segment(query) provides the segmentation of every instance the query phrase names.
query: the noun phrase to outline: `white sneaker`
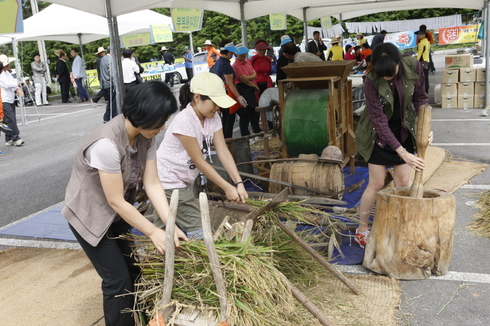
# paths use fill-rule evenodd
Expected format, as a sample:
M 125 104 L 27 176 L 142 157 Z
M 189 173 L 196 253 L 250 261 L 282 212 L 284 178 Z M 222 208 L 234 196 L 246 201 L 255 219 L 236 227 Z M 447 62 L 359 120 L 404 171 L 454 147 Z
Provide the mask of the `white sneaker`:
M 6 142 L 6 146 L 13 146 L 14 144 L 15 143 L 11 140 L 10 140 Z
M 16 146 L 22 146 L 24 144 L 24 140 L 20 139 L 19 139 L 15 141 L 13 141 L 13 144 Z

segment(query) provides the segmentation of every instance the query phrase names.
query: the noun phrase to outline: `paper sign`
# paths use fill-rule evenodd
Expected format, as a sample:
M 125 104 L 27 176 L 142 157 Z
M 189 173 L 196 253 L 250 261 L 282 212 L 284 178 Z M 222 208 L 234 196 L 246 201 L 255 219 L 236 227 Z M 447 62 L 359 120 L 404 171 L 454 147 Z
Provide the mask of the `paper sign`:
M 20 0 L 0 0 L 0 34 L 13 33 L 20 33 L 24 32 L 23 27 L 23 23 L 22 8 Z
M 448 28 L 440 28 L 439 33 L 438 44 L 452 44 L 463 43 L 476 42 L 478 37 L 477 35 L 479 30 L 480 24 L 476 25 L 472 25 L 460 26 Z
M 174 30 L 177 32 L 188 32 L 197 31 L 201 30 L 202 26 L 203 14 L 203 10 L 194 9 L 178 8 L 174 8 L 171 12 L 173 22 Z
M 151 35 L 148 31 L 143 33 L 131 34 L 121 36 L 121 41 L 122 47 L 131 47 L 140 46 L 144 45 L 151 44 Z
M 287 29 L 287 27 L 286 14 L 271 14 L 269 15 L 270 23 L 270 29 L 273 30 L 283 30 Z
M 158 43 L 173 42 L 173 38 L 172 31 L 170 25 L 152 25 L 150 26 L 151 34 L 151 43 Z
M 332 27 L 332 25 L 331 16 L 326 16 L 328 17 L 322 17 L 321 20 L 321 26 L 323 29 L 327 29 Z

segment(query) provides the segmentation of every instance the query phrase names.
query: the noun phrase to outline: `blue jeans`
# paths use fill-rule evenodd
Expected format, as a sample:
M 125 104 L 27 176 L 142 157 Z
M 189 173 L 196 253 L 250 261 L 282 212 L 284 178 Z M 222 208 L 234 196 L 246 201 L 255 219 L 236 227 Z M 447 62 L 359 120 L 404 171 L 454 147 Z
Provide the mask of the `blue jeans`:
M 83 78 L 77 78 L 79 79 L 75 79 L 76 84 L 79 95 L 80 100 L 89 100 L 89 97 L 86 90 L 85 89 L 83 85 Z

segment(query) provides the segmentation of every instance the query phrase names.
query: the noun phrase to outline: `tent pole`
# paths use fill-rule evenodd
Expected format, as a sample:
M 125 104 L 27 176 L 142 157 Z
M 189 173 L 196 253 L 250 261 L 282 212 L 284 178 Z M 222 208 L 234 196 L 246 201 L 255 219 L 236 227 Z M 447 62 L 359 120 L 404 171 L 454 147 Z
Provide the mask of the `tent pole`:
M 191 62 L 192 66 L 193 75 L 195 75 L 195 71 L 194 58 L 194 53 L 193 43 L 192 32 L 189 32 L 189 39 L 190 45 L 189 43 L 190 50 L 193 55 L 192 60 Z M 188 80 L 189 82 L 189 78 L 188 76 Z
M 247 28 L 247 23 L 245 19 L 244 6 L 246 1 L 248 0 L 240 0 L 239 5 L 240 3 L 240 13 L 242 32 L 242 42 L 243 46 L 248 48 Z
M 80 54 L 81 57 L 84 62 L 83 42 L 82 44 L 82 33 L 78 33 L 77 35 L 79 40 Z
M 306 14 L 308 7 L 303 7 L 303 23 L 304 33 L 305 47 L 305 52 L 308 52 L 308 39 L 307 22 L 307 16 Z
M 17 46 L 18 44 L 16 39 L 12 38 L 12 45 L 15 59 L 16 77 L 18 84 L 21 85 L 21 80 L 22 68 L 19 61 L 18 56 L 18 50 Z M 24 126 L 28 126 L 28 122 L 27 122 L 25 109 L 24 104 L 24 102 L 20 96 L 18 97 L 19 101 L 19 105 L 21 110 L 22 125 Z
M 490 62 L 490 47 L 488 42 L 490 33 L 490 2 L 487 0 L 487 4 L 485 20 L 485 36 L 484 34 L 485 42 L 485 62 L 487 69 L 485 69 L 485 106 L 481 113 L 482 116 L 488 116 L 490 107 L 490 100 L 489 95 L 490 89 L 489 85 L 490 79 L 490 69 L 487 68 Z
M 48 68 L 46 73 L 46 77 L 48 85 L 51 85 L 51 81 L 52 82 L 50 73 L 49 64 L 47 58 L 45 43 L 43 40 L 38 40 L 40 41 L 37 41 L 38 46 L 38 50 L 41 58 L 41 62 L 45 63 L 45 64 Z M 39 11 L 38 7 L 37 0 L 30 0 L 32 12 L 33 15 L 37 14 Z
M 114 81 L 116 93 L 116 101 L 118 114 L 121 113 L 122 109 L 124 94 L 123 95 L 124 89 L 122 86 L 122 72 L 121 59 L 120 42 L 117 25 L 117 21 L 116 17 L 112 17 L 111 6 L 110 0 L 106 0 L 106 17 L 107 17 L 110 36 L 110 40 L 111 54 L 113 60 L 114 66 Z

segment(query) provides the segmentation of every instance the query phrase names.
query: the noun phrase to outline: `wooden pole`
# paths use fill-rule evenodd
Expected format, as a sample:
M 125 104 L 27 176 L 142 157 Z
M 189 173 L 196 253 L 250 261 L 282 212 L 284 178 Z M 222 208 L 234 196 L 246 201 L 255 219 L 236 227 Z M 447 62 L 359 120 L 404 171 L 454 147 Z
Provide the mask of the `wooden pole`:
M 213 238 L 207 195 L 201 191 L 199 198 L 201 213 L 203 230 L 204 242 L 205 242 L 211 268 L 216 285 L 220 304 L 221 320 L 226 321 L 227 301 L 227 292 L 218 256 L 216 250 Z
M 174 268 L 175 246 L 174 239 L 175 227 L 175 223 L 177 212 L 179 197 L 179 190 L 175 189 L 172 194 L 170 202 L 169 214 L 168 214 L 166 226 L 165 253 L 165 272 L 164 279 L 163 292 L 159 307 L 165 307 L 170 303 L 171 299 L 173 285 L 174 273 Z M 164 308 L 160 308 L 158 312 L 164 316 L 170 311 Z
M 294 297 L 310 312 L 313 316 L 317 318 L 320 323 L 325 326 L 334 326 L 334 324 L 323 314 L 321 310 L 316 307 L 302 292 L 289 281 L 289 286 Z
M 428 105 L 423 105 L 419 108 L 418 117 L 417 129 L 416 138 L 417 156 L 423 159 L 425 158 L 425 154 L 429 141 L 429 136 L 431 128 L 432 108 Z M 411 197 L 419 198 L 423 198 L 423 185 L 422 180 L 423 174 L 423 170 L 415 172 L 414 182 L 413 183 L 410 192 Z
M 322 256 L 315 251 L 311 246 L 298 236 L 290 229 L 285 225 L 279 221 L 276 221 L 276 223 L 279 227 L 302 247 L 306 251 L 322 265 L 336 277 L 352 290 L 356 295 L 362 294 L 362 291 L 359 289 L 340 272 L 336 269 Z

